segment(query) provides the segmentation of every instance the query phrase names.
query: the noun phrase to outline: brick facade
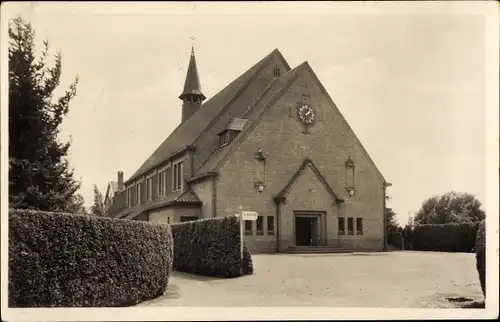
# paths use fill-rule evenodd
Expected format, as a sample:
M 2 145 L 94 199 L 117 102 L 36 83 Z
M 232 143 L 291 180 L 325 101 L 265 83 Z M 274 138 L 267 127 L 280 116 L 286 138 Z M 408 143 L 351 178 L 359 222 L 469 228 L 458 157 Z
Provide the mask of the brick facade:
M 172 171 L 168 171 L 166 183 L 166 195 L 159 196 L 153 192 L 153 200 L 124 209 L 116 216 L 120 218 L 136 217 L 145 220 L 164 223 L 180 221 L 183 216 L 205 218 L 233 215 L 242 209 L 259 212 L 260 218 L 255 222 L 247 223 L 245 237 L 249 250 L 254 253 L 267 253 L 280 252 L 299 243 L 299 235 L 306 231 L 308 241 L 301 237 L 300 243 L 307 242 L 311 245 L 341 246 L 367 250 L 383 250 L 385 235 L 384 209 L 385 205 L 384 179 L 328 94 L 308 64 L 304 63 L 291 70 L 279 51 L 275 50 L 205 103 L 176 129 L 125 184 L 125 188 L 135 187 L 146 178 L 152 177 L 156 189 L 158 173 L 165 169 L 172 169 L 177 160 L 184 160 L 182 175 L 183 183 L 181 191 L 172 191 Z M 312 126 L 305 127 L 298 121 L 297 108 L 301 104 L 308 104 L 314 108 L 315 117 Z M 236 119 L 243 127 L 231 137 L 231 141 L 221 147 L 218 135 Z M 347 231 L 341 230 L 338 225 L 343 219 Z M 345 167 L 348 160 L 352 160 L 353 168 Z M 354 194 L 350 195 L 347 188 L 354 188 Z
M 311 159 L 327 182 L 331 185 L 334 192 L 344 198 L 344 202 L 337 205 L 315 174 L 309 169 L 303 173 L 293 186 L 286 201 L 281 207 L 279 223 L 279 252 L 294 244 L 294 212 L 310 212 L 327 214 L 322 227 L 326 230 L 324 238 L 327 245 L 345 245 L 351 247 L 382 250 L 383 246 L 384 232 L 384 218 L 383 203 L 384 199 L 383 180 L 369 159 L 335 105 L 331 101 L 309 68 L 301 68 L 296 79 L 276 103 L 268 107 L 256 126 L 242 141 L 221 168 L 217 185 L 217 216 L 223 216 L 235 213 L 240 206 L 247 210 L 256 211 L 260 214 L 277 216 L 277 206 L 273 199 L 297 171 L 306 158 Z M 310 130 L 310 134 L 303 134 L 295 113 L 290 113 L 290 109 L 303 99 L 304 94 L 310 97 L 309 101 L 315 107 L 320 118 Z M 339 216 L 346 217 L 363 218 L 363 235 L 339 236 L 337 224 Z M 264 192 L 259 192 L 254 186 L 254 174 L 255 170 L 254 153 L 260 148 L 266 158 L 266 176 Z M 355 164 L 356 191 L 354 196 L 350 197 L 345 192 L 345 162 L 350 155 Z M 268 250 L 270 243 L 277 247 L 276 236 L 246 236 L 247 242 L 257 244 L 251 248 L 258 252 Z

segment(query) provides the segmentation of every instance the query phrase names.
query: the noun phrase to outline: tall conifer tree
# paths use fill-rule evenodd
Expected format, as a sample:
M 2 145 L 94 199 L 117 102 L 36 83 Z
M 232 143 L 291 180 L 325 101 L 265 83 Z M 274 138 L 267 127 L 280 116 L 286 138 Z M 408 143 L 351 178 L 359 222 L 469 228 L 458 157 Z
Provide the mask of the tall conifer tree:
M 60 97 L 54 97 L 53 92 L 59 86 L 62 69 L 62 53 L 55 54 L 53 66 L 47 66 L 46 60 L 49 48 L 48 41 L 44 42 L 40 57 L 36 58 L 35 45 L 35 32 L 29 23 L 19 17 L 9 22 L 9 199 L 10 207 L 77 213 L 85 212 L 82 196 L 78 193 L 81 183 L 74 179 L 74 172 L 66 158 L 71 142 L 61 143 L 58 139 L 59 129 L 64 117 L 69 112 L 69 104 L 76 94 L 77 78 Z

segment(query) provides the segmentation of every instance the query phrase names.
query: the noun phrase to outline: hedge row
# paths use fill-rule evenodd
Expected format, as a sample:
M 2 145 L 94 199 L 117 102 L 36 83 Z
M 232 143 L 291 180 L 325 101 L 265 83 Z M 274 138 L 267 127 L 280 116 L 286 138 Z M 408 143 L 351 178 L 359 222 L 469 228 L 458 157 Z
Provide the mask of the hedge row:
M 404 232 L 405 244 L 407 244 L 411 250 L 426 251 L 457 252 L 472 252 L 476 241 L 477 222 L 471 222 L 467 223 L 462 223 L 442 224 L 436 225 L 432 224 L 426 225 L 416 225 L 410 229 L 406 228 Z
M 486 242 L 485 221 L 483 220 L 478 226 L 476 242 L 475 246 L 476 256 L 476 266 L 478 273 L 482 290 L 484 296 L 486 296 L 485 276 L 486 274 L 486 255 L 485 257 Z
M 241 260 L 240 249 L 240 241 L 239 220 L 234 216 L 227 217 L 215 218 L 172 224 L 172 234 L 175 248 L 174 255 L 173 268 L 178 271 L 208 276 L 229 277 L 234 277 L 253 273 L 253 269 L 251 256 L 245 246 L 244 251 L 243 260 Z
M 397 249 L 402 250 L 404 247 L 404 239 L 402 233 L 396 232 L 389 232 L 387 239 L 388 244 L 395 246 Z
M 18 210 L 9 210 L 9 307 L 111 307 L 135 305 L 139 302 L 162 295 L 166 288 L 172 267 L 173 248 L 170 227 L 166 225 L 158 225 L 139 221 L 119 220 L 101 217 Z

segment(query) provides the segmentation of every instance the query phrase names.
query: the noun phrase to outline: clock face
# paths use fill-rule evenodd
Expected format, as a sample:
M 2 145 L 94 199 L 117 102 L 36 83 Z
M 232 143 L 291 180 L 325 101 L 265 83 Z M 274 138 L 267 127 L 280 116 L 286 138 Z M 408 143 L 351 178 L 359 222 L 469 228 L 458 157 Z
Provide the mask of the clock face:
M 301 104 L 298 109 L 298 118 L 300 122 L 306 125 L 309 125 L 313 123 L 315 115 L 315 112 L 313 108 L 308 104 Z

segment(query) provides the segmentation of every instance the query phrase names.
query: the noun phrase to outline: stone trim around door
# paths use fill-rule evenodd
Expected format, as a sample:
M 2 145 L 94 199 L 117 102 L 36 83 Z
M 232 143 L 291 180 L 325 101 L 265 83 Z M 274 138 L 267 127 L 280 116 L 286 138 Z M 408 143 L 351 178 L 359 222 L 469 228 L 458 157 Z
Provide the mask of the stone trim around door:
M 294 216 L 293 221 L 293 234 L 295 241 L 295 246 L 323 246 L 327 245 L 327 211 L 304 211 L 294 210 L 293 212 Z M 307 224 L 312 225 L 310 228 L 301 227 L 305 230 L 298 230 L 297 228 L 298 221 L 302 221 L 302 224 L 307 225 Z M 304 240 L 298 241 L 302 238 L 303 239 L 306 237 L 302 234 L 310 234 L 310 241 L 309 245 L 304 244 L 308 242 Z M 298 236 L 297 233 L 298 232 L 303 236 Z M 311 229 L 309 232 L 306 230 Z M 315 228 L 314 225 L 317 225 Z

